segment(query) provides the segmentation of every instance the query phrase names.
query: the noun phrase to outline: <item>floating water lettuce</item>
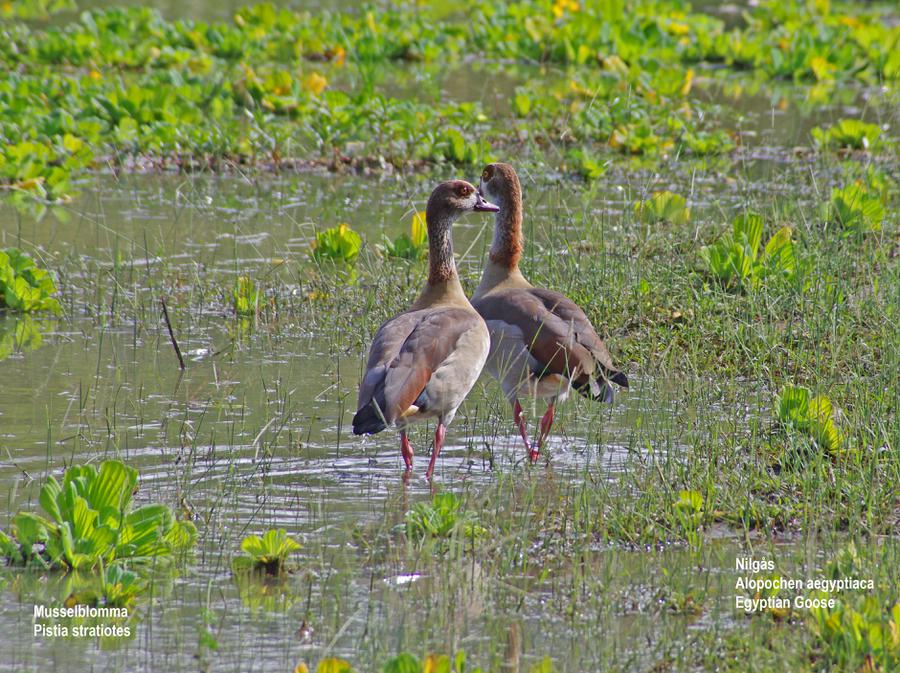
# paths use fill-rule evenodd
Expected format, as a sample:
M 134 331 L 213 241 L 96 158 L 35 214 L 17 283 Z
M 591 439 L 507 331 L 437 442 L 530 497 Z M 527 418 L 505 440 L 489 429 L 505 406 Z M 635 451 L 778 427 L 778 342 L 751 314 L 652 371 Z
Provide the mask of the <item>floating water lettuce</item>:
M 67 469 L 61 485 L 51 474 L 41 492 L 38 500 L 46 516 L 22 511 L 13 518 L 10 533 L 0 532 L 0 554 L 13 564 L 81 570 L 90 570 L 119 563 L 140 564 L 191 547 L 196 539 L 196 530 L 192 523 L 175 519 L 170 508 L 162 504 L 150 504 L 132 509 L 132 497 L 137 485 L 138 472 L 116 460 L 102 462 L 99 469 L 92 465 L 74 466 Z
M 677 500 L 673 503 L 676 517 L 681 526 L 689 545 L 695 548 L 699 548 L 701 540 L 699 530 L 703 518 L 703 499 L 700 493 L 696 491 L 680 490 Z
M 776 276 L 791 278 L 796 274 L 797 266 L 794 254 L 790 227 L 781 227 L 768 241 L 760 257 L 759 250 L 762 241 L 763 223 L 762 217 L 754 213 L 746 213 L 733 218 L 731 235 L 726 235 L 714 244 L 701 248 L 700 255 L 705 262 L 710 273 L 726 286 L 758 286 L 765 278 Z
M 286 533 L 285 529 L 271 529 L 261 536 L 249 535 L 242 540 L 241 549 L 249 556 L 243 557 L 236 557 L 234 565 L 236 570 L 245 570 L 251 567 L 263 569 L 269 574 L 276 575 L 283 572 L 288 556 L 301 548 L 300 544 Z
M 333 657 L 329 657 L 320 660 L 317 665 L 316 669 L 316 673 L 355 673 L 355 670 L 350 663 L 342 659 Z M 309 673 L 309 669 L 305 663 L 300 663 L 295 668 L 294 673 Z
M 881 196 L 871 191 L 864 185 L 860 183 L 854 183 L 841 188 L 834 188 L 831 193 L 830 206 L 830 219 L 842 227 L 846 234 L 859 234 L 880 230 L 882 221 L 885 215 L 885 208 Z
M 834 421 L 832 405 L 829 399 L 822 395 L 812 396 L 808 388 L 788 385 L 784 387 L 778 397 L 777 416 L 781 424 L 809 436 L 821 447 L 831 451 L 839 449 L 843 442 L 843 438 Z
M 893 595 L 889 591 L 879 599 L 869 590 L 843 592 L 833 608 L 817 606 L 810 608 L 807 624 L 822 652 L 823 663 L 830 670 L 859 671 L 891 671 L 900 670 L 900 592 Z M 865 581 L 868 573 L 860 560 L 856 545 L 851 541 L 827 563 L 824 573 L 826 578 L 838 580 L 849 577 Z M 829 594 L 821 592 L 818 597 L 828 598 Z
M 14 0 L 0 3 L 0 18 L 9 18 L 14 17 L 24 19 L 45 19 L 52 15 L 62 11 L 75 9 L 77 3 L 73 0 Z
M 42 324 L 34 319 L 30 315 L 20 316 L 0 316 L 0 361 L 17 352 L 36 350 L 43 344 L 43 336 L 41 330 Z
M 647 119 L 641 119 L 637 122 L 618 125 L 608 139 L 609 145 L 613 148 L 628 154 L 644 154 L 649 155 L 664 154 L 674 146 L 674 140 L 658 135 L 653 125 Z
M 253 316 L 259 311 L 260 293 L 252 279 L 247 276 L 241 276 L 236 279 L 232 294 L 233 306 L 236 314 L 240 316 Z
M 483 669 L 479 666 L 469 670 L 466 666 L 466 656 L 464 651 L 459 650 L 452 659 L 448 655 L 431 653 L 421 660 L 411 653 L 403 652 L 387 661 L 381 669 L 381 673 L 482 673 Z M 550 659 L 546 658 L 529 669 L 529 673 L 553 673 L 553 668 Z
M 587 150 L 574 150 L 570 156 L 578 173 L 588 180 L 596 180 L 606 174 L 610 161 L 604 161 L 593 153 Z
M 900 79 L 899 33 L 874 10 L 853 7 L 852 15 L 816 10 L 815 3 L 761 4 L 748 11 L 746 25 L 728 30 L 720 19 L 665 2 L 638 3 L 625 12 L 621 3 L 522 1 L 509 5 L 477 0 L 450 17 L 435 4 L 412 11 L 402 5 L 381 7 L 358 13 L 298 12 L 261 3 L 240 9 L 227 21 L 168 20 L 150 7 L 93 9 L 63 24 L 36 28 L 13 19 L 6 28 L 0 51 L 0 179 L 4 192 L 28 195 L 42 202 L 63 200 L 73 193 L 73 181 L 96 164 L 212 168 L 235 163 L 276 167 L 285 161 L 342 164 L 360 162 L 369 167 L 448 161 L 468 165 L 482 163 L 527 143 L 535 149 L 562 138 L 649 156 L 685 149 L 697 154 L 718 154 L 734 146 L 725 130 L 709 126 L 716 108 L 691 95 L 697 62 L 715 62 L 753 71 L 754 76 L 817 80 L 825 88 L 850 79 L 873 85 Z M 376 90 L 375 68 L 405 59 L 443 67 L 475 55 L 490 62 L 567 63 L 574 67 L 572 77 L 527 83 L 510 96 L 508 114 L 486 115 L 479 103 L 397 98 Z M 68 0 L 27 0 L 0 5 L 0 15 L 41 15 L 69 5 Z M 833 134 L 835 143 L 871 143 L 872 130 L 839 125 Z M 344 90 L 331 82 L 360 79 L 361 86 Z M 342 78 L 342 68 L 355 69 L 353 78 Z
M 48 271 L 38 268 L 33 259 L 16 248 L 9 248 L 0 251 L 0 309 L 5 307 L 11 310 L 26 313 L 41 311 L 61 312 L 58 300 L 52 296 L 57 290 L 54 280 Z
M 434 496 L 430 502 L 417 503 L 406 515 L 406 532 L 410 538 L 418 540 L 429 538 L 447 538 L 458 532 L 462 533 L 466 537 L 478 536 L 484 533 L 485 529 L 477 523 L 474 516 L 462 510 L 462 501 L 453 493 L 442 493 Z
M 877 125 L 854 119 L 842 119 L 828 128 L 818 127 L 812 129 L 811 133 L 817 145 L 823 148 L 847 148 L 857 150 L 868 150 L 877 146 L 882 129 Z
M 634 207 L 635 213 L 640 220 L 646 223 L 668 222 L 674 224 L 686 224 L 690 218 L 690 211 L 683 196 L 664 190 L 655 192 L 646 200 L 636 203 Z
M 412 260 L 425 259 L 428 250 L 426 221 L 424 212 L 416 212 L 413 216 L 409 234 L 403 233 L 392 241 L 384 236 L 382 248 L 387 256 L 396 258 Z
M 351 229 L 348 224 L 341 224 L 318 233 L 311 245 L 311 254 L 316 261 L 325 261 L 340 262 L 351 264 L 355 261 L 361 248 L 362 240 L 359 234 Z

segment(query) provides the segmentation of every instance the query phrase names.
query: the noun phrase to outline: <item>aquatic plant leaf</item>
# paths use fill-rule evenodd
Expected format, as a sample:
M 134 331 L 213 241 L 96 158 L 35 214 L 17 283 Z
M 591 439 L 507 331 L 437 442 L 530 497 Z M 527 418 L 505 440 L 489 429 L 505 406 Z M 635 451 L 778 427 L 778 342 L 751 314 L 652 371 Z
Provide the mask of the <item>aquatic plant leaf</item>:
M 123 568 L 117 564 L 106 566 L 102 579 L 102 592 L 105 604 L 109 606 L 126 606 L 132 603 L 137 596 L 146 588 L 146 584 L 137 573 Z
M 763 227 L 763 220 L 758 214 L 752 213 L 747 213 L 736 216 L 732 223 L 733 234 L 734 240 L 744 246 L 747 252 L 747 262 L 751 263 L 756 260 L 761 242 Z
M 685 197 L 665 190 L 654 192 L 648 200 L 635 203 L 635 213 L 644 223 L 668 222 L 672 224 L 684 224 L 688 222 L 690 217 L 690 211 L 687 207 Z
M 91 479 L 86 498 L 92 507 L 100 511 L 110 509 L 118 511 L 126 509 L 130 504 L 133 492 L 136 486 L 138 473 L 135 469 L 126 466 L 120 461 L 103 461 L 97 474 Z
M 94 530 L 94 524 L 98 516 L 98 512 L 90 508 L 86 500 L 80 496 L 76 496 L 74 503 L 73 514 L 71 521 L 71 528 L 74 539 L 78 540 L 88 538 Z
M 318 261 L 327 260 L 352 264 L 356 259 L 361 248 L 362 240 L 359 234 L 351 229 L 347 224 L 343 223 L 337 226 L 318 233 L 312 245 L 312 255 Z
M 238 315 L 251 316 L 256 314 L 259 306 L 259 293 L 252 279 L 247 276 L 241 276 L 236 279 L 232 294 L 234 310 Z
M 700 512 L 702 509 L 703 499 L 700 493 L 696 491 L 691 491 L 683 490 L 679 492 L 678 499 L 675 504 L 677 508 L 691 511 L 692 512 Z
M 401 259 L 416 260 L 424 258 L 427 254 L 427 234 L 426 217 L 424 212 L 416 212 L 413 216 L 409 234 L 402 234 L 392 241 L 385 236 L 381 247 L 388 256 Z
M 194 545 L 197 539 L 198 533 L 197 529 L 193 522 L 184 520 L 175 520 L 169 530 L 165 535 L 164 540 L 173 550 L 179 550 L 188 549 Z
M 586 150 L 576 150 L 571 153 L 572 158 L 576 163 L 576 167 L 579 173 L 584 177 L 590 180 L 598 179 L 606 173 L 610 162 L 601 160 Z
M 841 119 L 835 124 L 828 128 L 816 127 L 811 132 L 816 144 L 824 149 L 833 148 L 846 148 L 858 150 L 867 150 L 877 146 L 881 132 L 881 128 L 875 124 L 868 123 L 858 119 Z
M 165 542 L 164 537 L 165 533 L 169 531 L 173 522 L 173 516 L 171 510 L 164 504 L 149 504 L 129 512 L 121 525 L 116 552 L 116 558 L 127 558 L 146 557 L 168 553 L 170 548 Z
M 406 524 L 407 534 L 411 539 L 419 540 L 430 538 L 442 539 L 451 537 L 458 531 L 467 537 L 478 537 L 486 532 L 484 528 L 480 526 L 471 514 L 460 511 L 463 503 L 454 493 L 442 493 L 434 496 L 431 502 L 425 502 L 417 503 L 406 515 Z
M 519 92 L 514 96 L 513 103 L 516 114 L 520 117 L 526 117 L 529 113 L 532 106 L 531 99 L 525 92 Z
M 842 188 L 836 188 L 831 191 L 831 204 L 833 215 L 833 220 L 844 227 L 848 232 L 863 233 L 870 231 L 877 231 L 881 229 L 881 221 L 884 217 L 885 211 L 884 205 L 878 195 L 871 193 L 863 184 L 855 183 Z
M 0 529 L 0 559 L 11 565 L 23 565 L 25 561 L 23 546 L 15 539 Z
M 784 226 L 775 233 L 766 244 L 762 259 L 763 263 L 776 270 L 781 271 L 789 275 L 796 271 L 796 264 L 791 237 L 792 233 L 792 229 L 788 226 Z
M 812 397 L 809 390 L 803 387 L 785 386 L 779 397 L 778 410 L 779 420 L 784 424 L 806 434 L 816 441 L 820 446 L 829 450 L 837 450 L 843 442 L 843 438 L 834 421 L 832 404 L 828 398 L 821 395 Z
M 354 673 L 350 663 L 340 658 L 327 658 L 319 661 L 316 669 L 316 673 Z
M 445 137 L 447 144 L 446 158 L 452 161 L 459 162 L 466 162 L 466 143 L 465 139 L 460 132 L 455 129 L 449 129 L 445 131 Z
M 421 673 L 452 673 L 452 665 L 450 659 L 447 655 L 429 654 L 425 659 L 422 666 Z
M 819 395 L 810 399 L 808 406 L 808 413 L 810 421 L 824 422 L 832 417 L 833 409 L 830 401 L 827 397 Z
M 258 558 L 263 556 L 264 552 L 263 542 L 261 537 L 253 535 L 244 538 L 241 544 L 241 549 L 252 556 Z
M 52 521 L 21 511 L 17 517 L 38 522 L 47 532 L 43 554 L 38 560 L 45 565 L 63 564 L 71 568 L 94 569 L 103 563 L 110 564 L 118 560 L 142 560 L 148 557 L 169 554 L 176 545 L 194 544 L 197 530 L 187 522 L 170 537 L 166 535 L 176 528 L 170 507 L 160 504 L 150 504 L 130 511 L 132 493 L 137 481 L 137 472 L 118 461 L 105 461 L 98 470 L 91 464 L 67 468 L 62 484 L 50 476 L 39 494 L 41 506 Z
M 61 496 L 62 489 L 57 480 L 51 474 L 40 491 L 39 502 L 44 510 L 52 519 L 58 523 L 62 523 L 62 517 L 57 500 Z
M 382 669 L 382 673 L 422 673 L 422 666 L 417 658 L 411 654 L 405 652 L 398 655 L 386 663 Z
M 806 423 L 809 415 L 809 410 L 810 390 L 804 387 L 792 386 L 785 386 L 779 396 L 778 403 L 778 417 L 781 422 L 785 424 L 790 424 L 801 426 Z
M 549 656 L 545 656 L 541 661 L 533 665 L 530 670 L 531 673 L 554 673 L 554 668 L 552 660 Z
M 410 238 L 413 246 L 416 248 L 422 247 L 427 241 L 427 232 L 426 213 L 423 211 L 417 211 L 413 216 L 411 224 L 411 234 Z
M 830 418 L 825 421 L 816 425 L 814 429 L 814 438 L 820 446 L 830 451 L 837 451 L 843 443 L 843 436 L 837 427 L 833 419 Z
M 812 398 L 809 402 L 808 408 L 809 426 L 810 432 L 815 440 L 826 449 L 835 450 L 839 448 L 843 439 L 834 422 L 832 404 L 828 398 L 820 395 Z
M 39 516 L 24 512 L 19 512 L 13 519 L 12 525 L 15 537 L 22 549 L 23 554 L 27 557 L 31 555 L 33 545 L 40 542 L 45 543 L 49 536 L 50 532 L 44 521 Z
M 729 281 L 733 275 L 732 270 L 732 265 L 729 260 L 730 254 L 729 249 L 720 243 L 702 247 L 699 252 L 700 256 L 706 263 L 708 270 L 721 280 L 725 282 Z
M 282 565 L 289 554 L 301 548 L 300 544 L 288 535 L 284 528 L 268 530 L 263 536 L 249 535 L 242 540 L 241 549 L 252 557 L 259 564 L 265 565 L 274 564 Z
M 63 11 L 76 9 L 77 6 L 75 0 L 16 0 L 13 2 L 8 2 L 0 3 L 0 17 L 11 17 L 13 16 L 24 19 L 45 19 L 52 15 Z
M 0 253 L 0 305 L 5 304 L 8 308 L 16 311 L 27 312 L 46 310 L 59 313 L 58 301 L 50 296 L 57 291 L 52 278 L 46 270 L 39 269 L 31 258 L 15 248 L 8 248 Z

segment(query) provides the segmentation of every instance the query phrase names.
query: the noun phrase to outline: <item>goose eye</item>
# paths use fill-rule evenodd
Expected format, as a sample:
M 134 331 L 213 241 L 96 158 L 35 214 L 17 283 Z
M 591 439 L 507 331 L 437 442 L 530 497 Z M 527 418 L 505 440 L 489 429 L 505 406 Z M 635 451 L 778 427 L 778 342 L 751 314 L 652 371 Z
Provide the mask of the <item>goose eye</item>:
M 486 181 L 490 180 L 491 174 L 489 169 L 485 169 L 482 174 L 482 179 Z

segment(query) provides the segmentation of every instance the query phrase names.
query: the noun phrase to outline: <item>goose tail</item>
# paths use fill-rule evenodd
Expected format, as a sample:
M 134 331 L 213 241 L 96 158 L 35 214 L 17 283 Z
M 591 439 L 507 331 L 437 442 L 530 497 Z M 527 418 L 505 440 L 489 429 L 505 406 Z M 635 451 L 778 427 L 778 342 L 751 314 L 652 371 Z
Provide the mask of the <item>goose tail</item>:
M 377 405 L 371 402 L 357 411 L 352 420 L 352 430 L 354 435 L 373 434 L 383 431 L 387 426 L 383 415 Z
M 613 382 L 625 389 L 629 388 L 627 376 L 623 372 L 617 371 L 611 371 L 605 376 L 601 376 L 597 378 L 585 377 L 582 381 L 575 383 L 574 387 L 581 395 L 589 399 L 601 401 L 605 403 L 612 403 L 615 396 L 614 390 L 610 382 Z

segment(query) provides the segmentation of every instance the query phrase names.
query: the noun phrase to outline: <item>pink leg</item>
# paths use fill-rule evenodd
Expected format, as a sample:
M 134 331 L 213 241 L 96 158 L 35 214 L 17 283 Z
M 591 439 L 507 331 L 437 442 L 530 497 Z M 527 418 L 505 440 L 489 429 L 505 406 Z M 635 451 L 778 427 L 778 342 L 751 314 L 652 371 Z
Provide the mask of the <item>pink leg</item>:
M 545 440 L 549 433 L 554 420 L 554 405 L 551 401 L 540 423 L 540 434 L 538 444 L 538 451 L 542 448 Z
M 426 479 L 431 480 L 436 460 L 443 445 L 446 431 L 445 426 L 439 421 L 435 433 L 434 447 L 429 465 L 426 474 Z
M 401 452 L 406 468 L 406 473 L 412 472 L 413 462 L 413 451 L 405 431 L 400 431 L 401 445 Z
M 533 462 L 537 460 L 538 452 L 532 448 L 528 436 L 526 424 L 524 419 L 522 416 L 522 408 L 517 398 L 514 404 L 514 421 L 518 427 L 521 436 L 524 442 L 526 449 L 529 453 L 530 460 Z

